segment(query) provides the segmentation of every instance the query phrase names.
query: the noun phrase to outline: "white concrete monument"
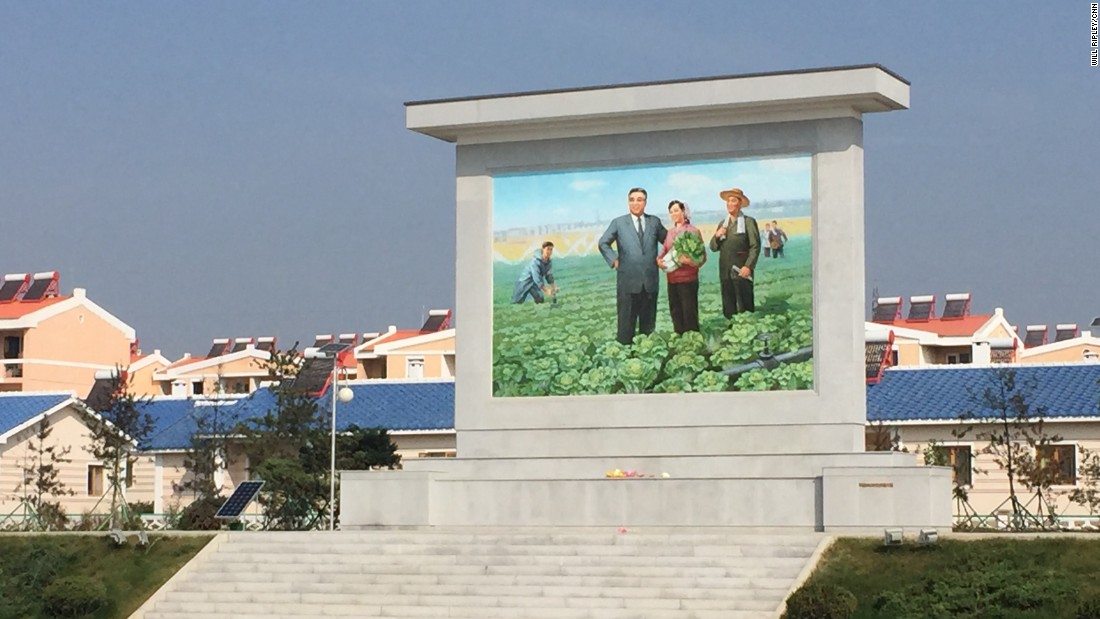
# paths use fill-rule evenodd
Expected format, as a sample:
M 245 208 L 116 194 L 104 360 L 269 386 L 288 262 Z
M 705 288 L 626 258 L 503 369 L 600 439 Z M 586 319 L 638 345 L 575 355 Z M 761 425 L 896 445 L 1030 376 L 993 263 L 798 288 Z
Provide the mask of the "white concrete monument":
M 456 432 L 458 458 L 405 461 L 403 472 L 342 472 L 342 526 L 415 525 L 705 526 L 782 527 L 833 531 L 890 527 L 948 527 L 951 523 L 950 469 L 917 466 L 913 454 L 865 452 L 863 156 L 861 115 L 907 108 L 909 83 L 879 65 L 869 65 L 409 103 L 406 124 L 412 130 L 456 144 L 457 260 Z M 699 239 L 709 245 L 706 264 L 668 274 L 657 271 L 653 252 L 693 256 L 680 242 L 670 203 L 686 203 Z M 697 299 L 697 324 L 667 303 L 672 283 Z M 746 284 L 756 295 L 749 313 L 729 291 Z M 645 218 L 621 218 L 637 205 L 639 187 L 646 189 Z M 733 187 L 749 202 L 724 201 Z

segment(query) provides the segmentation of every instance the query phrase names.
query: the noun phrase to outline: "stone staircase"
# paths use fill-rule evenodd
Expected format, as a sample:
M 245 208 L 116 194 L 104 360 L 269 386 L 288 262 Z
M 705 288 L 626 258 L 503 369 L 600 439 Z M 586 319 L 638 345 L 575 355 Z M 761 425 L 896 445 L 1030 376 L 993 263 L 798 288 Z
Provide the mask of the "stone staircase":
M 141 619 L 192 619 L 215 616 L 248 619 L 327 616 L 591 619 L 761 619 L 779 617 L 785 597 L 807 576 L 831 538 L 819 533 L 784 534 L 674 529 L 494 529 L 387 529 L 341 532 L 232 532 L 220 535 L 132 616 Z

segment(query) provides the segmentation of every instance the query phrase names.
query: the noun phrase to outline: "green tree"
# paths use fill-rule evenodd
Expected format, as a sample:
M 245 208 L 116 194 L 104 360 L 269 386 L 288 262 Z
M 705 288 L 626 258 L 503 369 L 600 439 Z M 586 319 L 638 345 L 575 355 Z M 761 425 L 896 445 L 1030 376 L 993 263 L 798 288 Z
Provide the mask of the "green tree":
M 393 469 L 400 465 L 401 457 L 397 452 L 397 446 L 391 439 L 386 428 L 361 428 L 353 424 L 337 435 L 337 470 L 365 470 L 382 468 Z
M 24 516 L 24 525 L 30 528 L 45 530 L 64 530 L 67 519 L 58 497 L 72 495 L 76 493 L 65 486 L 60 477 L 60 466 L 72 461 L 68 456 L 71 451 L 71 446 L 62 446 L 58 443 L 48 444 L 47 442 L 53 430 L 52 425 L 47 417 L 43 416 L 35 427 L 35 434 L 28 444 L 21 467 L 23 475 L 22 480 L 17 488 L 27 512 Z
M 1013 368 L 998 367 L 988 370 L 985 382 L 978 391 L 971 393 L 973 408 L 960 415 L 963 426 L 954 432 L 956 438 L 964 438 L 972 432 L 975 439 L 986 443 L 977 453 L 989 455 L 1007 475 L 1009 495 L 1003 504 L 1007 503 L 1011 512 L 1010 529 L 1017 530 L 1035 527 L 1046 528 L 1056 523 L 1054 508 L 1048 497 L 1049 490 L 1058 478 L 1055 463 L 1036 455 L 1062 438 L 1047 433 L 1044 423 L 1046 408 L 1031 404 L 1035 387 L 1034 379 L 1021 378 Z M 1033 493 L 1045 514 L 1032 512 L 1020 497 L 1025 489 Z
M 149 437 L 154 428 L 153 416 L 143 411 L 149 399 L 134 395 L 127 373 L 117 366 L 109 380 L 110 395 L 101 408 L 88 424 L 91 431 L 88 451 L 104 465 L 109 488 L 107 492 L 110 496 L 110 506 L 109 523 L 112 528 L 120 528 L 130 523 L 130 515 L 123 488 L 129 482 L 137 456 L 136 447 Z
M 274 351 L 267 365 L 268 372 L 279 382 L 274 388 L 275 404 L 262 415 L 249 420 L 241 427 L 253 477 L 264 480 L 265 484 L 259 499 L 264 508 L 265 527 L 280 530 L 309 530 L 328 514 L 328 444 L 317 400 L 309 394 L 295 388 L 294 380 L 301 366 L 296 344 L 287 351 Z

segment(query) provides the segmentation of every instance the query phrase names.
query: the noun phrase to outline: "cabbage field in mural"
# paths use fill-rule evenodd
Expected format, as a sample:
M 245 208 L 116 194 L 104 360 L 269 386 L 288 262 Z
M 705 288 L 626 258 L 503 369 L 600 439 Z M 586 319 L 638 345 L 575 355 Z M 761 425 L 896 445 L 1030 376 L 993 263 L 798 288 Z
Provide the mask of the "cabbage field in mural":
M 553 258 L 553 272 L 560 291 L 554 302 L 511 304 L 510 296 L 520 265 L 494 262 L 493 311 L 493 395 L 504 397 L 529 396 L 786 390 L 813 389 L 812 330 L 812 246 L 809 234 L 791 237 L 782 259 L 760 257 L 755 275 L 756 312 L 738 314 L 728 321 L 722 314 L 715 253 L 701 270 L 699 298 L 700 331 L 676 335 L 671 327 L 663 274 L 655 333 L 637 336 L 628 347 L 616 342 L 615 274 L 598 254 Z

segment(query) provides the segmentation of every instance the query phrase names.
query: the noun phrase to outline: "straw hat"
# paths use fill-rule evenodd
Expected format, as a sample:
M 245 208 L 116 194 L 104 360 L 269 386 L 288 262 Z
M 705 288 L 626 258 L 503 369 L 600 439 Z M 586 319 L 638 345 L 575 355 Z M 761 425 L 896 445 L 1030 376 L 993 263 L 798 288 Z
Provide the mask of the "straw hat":
M 731 189 L 720 192 L 720 198 L 724 201 L 728 199 L 729 197 L 734 196 L 738 197 L 742 203 L 742 207 L 747 207 L 750 203 L 749 199 L 740 188 L 733 188 Z

